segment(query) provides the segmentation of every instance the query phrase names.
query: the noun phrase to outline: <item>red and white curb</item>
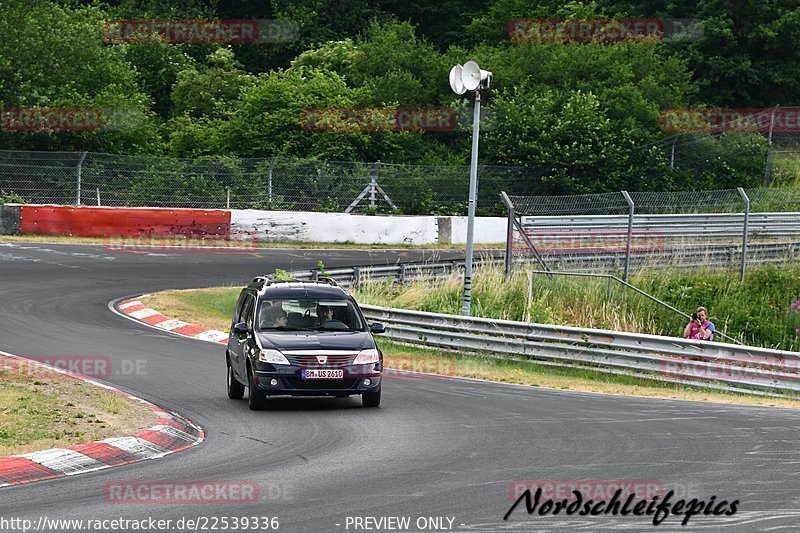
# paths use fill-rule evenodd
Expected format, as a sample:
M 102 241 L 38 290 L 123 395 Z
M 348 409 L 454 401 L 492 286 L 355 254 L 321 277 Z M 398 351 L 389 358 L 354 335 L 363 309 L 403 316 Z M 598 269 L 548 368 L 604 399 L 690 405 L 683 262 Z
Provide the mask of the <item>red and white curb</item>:
M 139 299 L 135 298 L 124 301 L 115 307 L 124 315 L 138 321 L 156 328 L 180 335 L 206 341 L 220 343 L 227 343 L 229 335 L 225 332 L 217 330 L 205 328 L 178 320 L 167 317 L 158 311 L 147 307 L 139 300 Z
M 90 472 L 149 459 L 159 458 L 197 445 L 205 439 L 203 428 L 175 414 L 168 412 L 147 401 L 81 375 L 72 373 L 46 364 L 0 351 L 0 356 L 16 360 L 27 365 L 35 364 L 55 373 L 66 375 L 105 389 L 150 407 L 159 418 L 156 425 L 146 430 L 130 435 L 110 438 L 99 441 L 0 458 L 0 487 L 15 485 Z

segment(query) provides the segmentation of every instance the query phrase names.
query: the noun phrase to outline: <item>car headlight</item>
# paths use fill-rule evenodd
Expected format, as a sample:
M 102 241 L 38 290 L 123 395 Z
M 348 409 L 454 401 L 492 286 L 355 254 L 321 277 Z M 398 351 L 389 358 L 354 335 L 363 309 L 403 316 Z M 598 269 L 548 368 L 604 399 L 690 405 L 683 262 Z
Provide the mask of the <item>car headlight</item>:
M 263 350 L 260 350 L 258 360 L 262 362 L 281 365 L 288 365 L 290 364 L 288 360 L 280 351 L 271 349 Z
M 356 365 L 365 364 L 378 363 L 380 359 L 378 350 L 373 348 L 374 349 L 366 349 L 361 351 L 354 360 L 352 364 Z

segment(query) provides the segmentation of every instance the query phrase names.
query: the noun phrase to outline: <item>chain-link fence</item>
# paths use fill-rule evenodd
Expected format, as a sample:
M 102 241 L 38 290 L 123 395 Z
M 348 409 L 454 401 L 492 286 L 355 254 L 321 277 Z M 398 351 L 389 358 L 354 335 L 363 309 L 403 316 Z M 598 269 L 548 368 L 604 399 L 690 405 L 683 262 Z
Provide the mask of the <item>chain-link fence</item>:
M 657 148 L 669 172 L 664 175 L 674 183 L 675 189 L 708 188 L 713 184 L 722 188 L 746 184 L 752 185 L 795 185 L 800 183 L 800 108 L 773 107 L 762 109 L 723 109 L 667 110 L 662 115 L 662 126 L 675 134 L 638 148 L 642 150 Z M 698 183 L 700 187 L 688 187 L 687 184 Z
M 510 217 L 509 258 L 537 260 L 542 267 L 554 270 L 573 270 L 620 271 L 627 277 L 629 270 L 647 266 L 663 267 L 669 265 L 686 267 L 708 265 L 740 266 L 743 276 L 747 262 L 784 261 L 800 257 L 800 188 L 757 188 L 686 192 L 626 192 L 565 196 L 509 196 Z
M 364 162 L 337 162 L 280 158 L 246 159 L 229 157 L 186 159 L 89 153 L 8 151 L 0 151 L 0 189 L 28 203 L 80 204 L 85 205 L 257 209 L 310 211 L 456 215 L 466 215 L 469 185 L 469 166 L 428 166 Z M 502 188 L 517 194 L 542 194 L 547 192 L 536 169 L 507 167 L 481 166 L 479 172 L 478 214 L 502 215 L 503 209 L 498 194 Z

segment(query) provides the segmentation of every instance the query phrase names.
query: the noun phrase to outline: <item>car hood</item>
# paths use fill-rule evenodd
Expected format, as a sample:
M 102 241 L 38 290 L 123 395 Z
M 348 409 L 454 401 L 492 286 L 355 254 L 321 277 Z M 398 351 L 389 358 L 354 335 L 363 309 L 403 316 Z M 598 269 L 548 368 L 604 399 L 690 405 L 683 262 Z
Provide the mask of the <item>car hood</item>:
M 376 347 L 370 332 L 329 332 L 307 331 L 293 331 L 289 332 L 262 332 L 257 334 L 262 347 L 266 349 L 276 349 L 281 351 L 302 350 L 343 350 L 358 351 Z

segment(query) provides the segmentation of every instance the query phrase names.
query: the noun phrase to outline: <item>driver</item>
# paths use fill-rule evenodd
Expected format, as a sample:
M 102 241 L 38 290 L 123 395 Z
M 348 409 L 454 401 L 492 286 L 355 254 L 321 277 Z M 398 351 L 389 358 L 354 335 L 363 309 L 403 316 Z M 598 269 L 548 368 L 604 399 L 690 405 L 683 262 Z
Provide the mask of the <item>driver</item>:
M 330 306 L 318 305 L 317 308 L 317 315 L 319 319 L 321 325 L 329 321 L 333 320 L 333 310 Z

